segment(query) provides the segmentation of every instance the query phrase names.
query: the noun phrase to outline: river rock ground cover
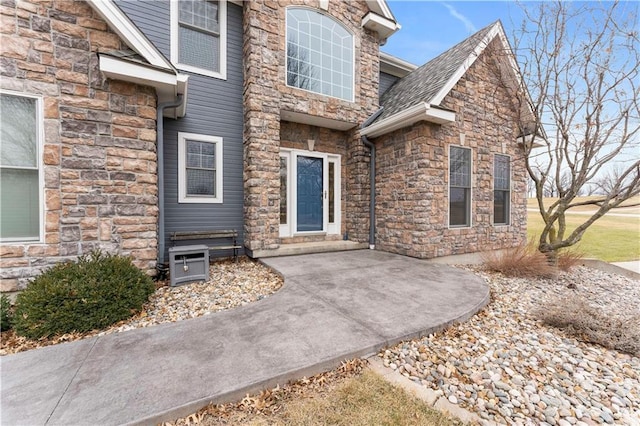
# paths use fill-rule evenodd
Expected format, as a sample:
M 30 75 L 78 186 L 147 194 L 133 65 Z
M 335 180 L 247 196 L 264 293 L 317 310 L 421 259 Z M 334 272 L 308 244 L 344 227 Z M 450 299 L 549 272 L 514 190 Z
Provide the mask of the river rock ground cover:
M 212 263 L 210 267 L 210 279 L 206 282 L 194 282 L 171 288 L 166 281 L 158 282 L 156 291 L 151 296 L 141 312 L 129 319 L 118 323 L 105 330 L 97 330 L 87 333 L 73 333 L 46 339 L 30 340 L 16 335 L 13 331 L 3 332 L 0 337 L 0 355 L 6 355 L 36 348 L 89 337 L 119 332 L 198 317 L 216 312 L 241 306 L 263 299 L 280 289 L 283 283 L 282 278 L 264 264 L 243 257 L 237 262 L 223 260 Z
M 640 359 L 638 354 L 632 355 L 581 341 L 558 329 L 544 325 L 538 318 L 543 310 L 560 300 L 569 305 L 583 299 L 609 316 L 640 317 L 640 282 L 617 275 L 583 267 L 578 267 L 553 279 L 511 278 L 473 268 L 474 272 L 484 277 L 490 285 L 492 300 L 484 310 L 464 323 L 456 325 L 443 332 L 422 339 L 404 342 L 379 354 L 386 366 L 446 397 L 449 401 L 477 414 L 488 423 L 513 424 L 586 425 L 610 423 L 640 426 Z

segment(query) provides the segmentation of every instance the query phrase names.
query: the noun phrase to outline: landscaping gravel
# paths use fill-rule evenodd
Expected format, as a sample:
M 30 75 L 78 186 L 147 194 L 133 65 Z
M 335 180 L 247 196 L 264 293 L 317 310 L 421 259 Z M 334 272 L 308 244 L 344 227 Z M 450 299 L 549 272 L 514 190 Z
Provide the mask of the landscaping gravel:
M 571 273 L 561 273 L 557 279 L 526 279 L 506 278 L 499 274 L 475 271 L 489 282 L 493 299 L 483 311 L 466 322 L 452 327 L 443 333 L 400 344 L 379 354 L 386 366 L 446 397 L 449 401 L 477 414 L 489 424 L 493 422 L 504 424 L 576 425 L 611 424 L 640 425 L 640 358 L 577 340 L 556 329 L 544 325 L 533 314 L 553 298 L 562 297 L 568 305 L 580 295 L 609 315 L 627 314 L 640 315 L 640 282 L 617 275 L 577 266 Z M 569 289 L 568 284 L 575 284 L 576 290 Z
M 238 262 L 222 261 L 210 264 L 210 281 L 189 283 L 172 288 L 165 282 L 154 292 L 139 314 L 129 319 L 116 324 L 105 330 L 98 330 L 85 334 L 74 333 L 36 341 L 17 336 L 11 331 L 2 333 L 0 355 L 4 355 L 98 335 L 102 335 L 203 316 L 219 311 L 245 305 L 269 296 L 281 288 L 283 282 L 281 277 L 265 265 L 242 257 Z
M 104 334 L 129 330 L 167 322 L 173 322 L 210 314 L 219 311 L 239 307 L 264 298 L 278 290 L 282 285 L 282 278 L 262 263 L 246 259 L 242 259 L 235 263 L 230 261 L 213 263 L 210 268 L 210 279 L 206 282 L 197 282 L 173 287 L 167 286 L 161 287 L 151 296 L 142 313 L 129 320 L 124 324 L 105 331 L 99 334 Z

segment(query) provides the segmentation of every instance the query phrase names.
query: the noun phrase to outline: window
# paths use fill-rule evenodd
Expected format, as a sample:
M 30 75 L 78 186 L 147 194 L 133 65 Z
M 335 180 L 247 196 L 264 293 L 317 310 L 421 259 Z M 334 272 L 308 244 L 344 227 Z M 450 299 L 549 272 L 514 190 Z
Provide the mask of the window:
M 352 34 L 340 24 L 331 18 L 315 11 L 304 8 L 288 8 L 287 13 L 287 85 L 350 101 L 353 99 L 354 51 Z
M 171 58 L 178 68 L 200 74 L 226 79 L 226 1 L 200 0 L 180 0 L 171 2 Z
M 449 171 L 449 227 L 467 227 L 471 225 L 470 213 L 471 211 L 471 149 L 452 146 L 450 148 Z
M 500 155 L 496 154 L 494 158 L 494 216 L 493 223 L 506 225 L 510 223 L 509 219 L 510 215 L 510 158 L 505 155 Z
M 179 132 L 178 137 L 178 198 L 180 203 L 222 203 L 223 190 L 222 157 L 223 141 L 220 137 Z
M 41 201 L 42 176 L 40 162 L 42 139 L 41 98 L 6 92 L 0 92 L 0 241 L 41 241 L 43 209 Z

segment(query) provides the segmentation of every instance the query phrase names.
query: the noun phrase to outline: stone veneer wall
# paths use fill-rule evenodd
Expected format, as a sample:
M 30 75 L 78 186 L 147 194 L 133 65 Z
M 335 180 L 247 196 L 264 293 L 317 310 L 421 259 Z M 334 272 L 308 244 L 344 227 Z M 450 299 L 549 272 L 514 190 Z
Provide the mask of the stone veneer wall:
M 14 291 L 24 287 L 28 279 L 54 263 L 81 255 L 97 248 L 132 256 L 137 266 L 151 272 L 155 266 L 157 239 L 157 188 L 155 131 L 156 99 L 154 89 L 123 82 L 106 80 L 98 69 L 98 51 L 109 51 L 125 47 L 119 37 L 108 29 L 106 23 L 83 1 L 56 0 L 4 1 L 0 10 L 0 83 L 2 88 L 27 94 L 42 96 L 44 107 L 44 146 L 43 157 L 45 222 L 44 243 L 5 243 L 0 246 L 1 291 Z
M 346 197 L 342 220 L 352 240 L 366 241 L 368 234 L 368 150 L 361 144 L 357 128 L 364 120 L 378 109 L 379 45 L 377 35 L 361 27 L 361 20 L 369 10 L 364 1 L 331 1 L 326 13 L 341 22 L 354 33 L 355 55 L 355 102 L 350 102 L 286 86 L 285 81 L 286 32 L 285 27 L 286 6 L 295 4 L 318 8 L 319 0 L 261 1 L 244 2 L 244 101 L 245 113 L 244 134 L 245 246 L 250 250 L 278 248 L 281 241 L 279 236 L 279 155 L 281 130 L 280 111 L 286 110 L 354 123 L 354 130 L 347 132 L 347 154 L 343 161 L 348 171 L 342 185 L 346 188 Z
M 456 111 L 456 123 L 444 125 L 420 123 L 376 139 L 377 152 L 376 247 L 383 250 L 420 258 L 428 258 L 509 247 L 519 244 L 526 238 L 526 172 L 522 155 L 516 143 L 518 115 L 509 95 L 499 80 L 499 73 L 492 59 L 493 44 L 485 52 L 471 67 L 442 102 L 441 106 Z M 472 149 L 472 227 L 448 229 L 449 145 L 461 145 L 461 134 L 465 135 L 464 146 Z M 511 156 L 512 180 L 511 205 L 511 224 L 506 226 L 493 225 L 493 154 L 506 154 Z

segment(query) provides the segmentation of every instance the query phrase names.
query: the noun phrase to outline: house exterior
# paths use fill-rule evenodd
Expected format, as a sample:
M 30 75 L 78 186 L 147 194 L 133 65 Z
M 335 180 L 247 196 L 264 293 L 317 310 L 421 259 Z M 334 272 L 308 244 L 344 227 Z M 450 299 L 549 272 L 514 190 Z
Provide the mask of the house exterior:
M 492 24 L 421 67 L 380 52 L 380 47 L 400 27 L 384 0 L 352 2 L 318 0 L 277 2 L 251 1 L 16 0 L 2 2 L 0 56 L 2 122 L 0 263 L 3 291 L 17 291 L 47 266 L 98 249 L 131 255 L 138 266 L 152 273 L 165 263 L 172 231 L 237 229 L 247 255 L 258 257 L 286 254 L 288 247 L 310 251 L 369 247 L 421 258 L 507 247 L 520 243 L 526 236 L 526 177 L 517 138 L 522 138 L 522 112 L 513 100 L 518 96 L 518 73 L 509 65 L 510 51 L 500 23 Z

